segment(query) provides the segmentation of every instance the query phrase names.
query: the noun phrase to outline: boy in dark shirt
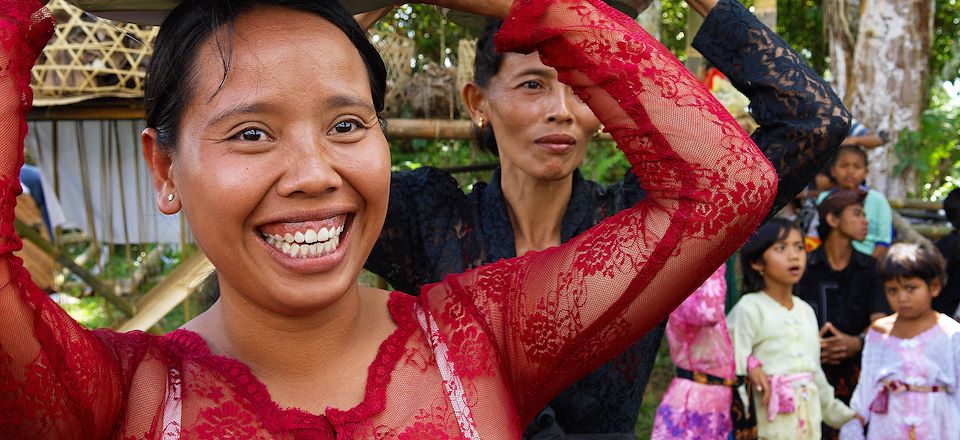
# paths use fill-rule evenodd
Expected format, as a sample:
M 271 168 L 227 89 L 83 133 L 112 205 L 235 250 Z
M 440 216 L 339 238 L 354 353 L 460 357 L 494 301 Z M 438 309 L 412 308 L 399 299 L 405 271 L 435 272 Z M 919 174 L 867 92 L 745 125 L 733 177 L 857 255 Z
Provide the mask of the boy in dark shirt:
M 835 387 L 835 395 L 847 404 L 856 386 L 860 368 L 860 356 L 863 346 L 862 335 L 873 320 L 889 314 L 889 308 L 876 272 L 876 261 L 872 256 L 856 251 L 850 242 L 863 239 L 867 234 L 867 222 L 863 207 L 866 192 L 855 189 L 836 191 L 821 202 L 818 208 L 821 221 L 818 229 L 821 237 L 826 237 L 822 246 L 808 255 L 806 272 L 797 287 L 797 294 L 814 308 L 821 328 L 821 362 L 828 382 Z M 824 438 L 831 438 L 835 432 L 824 426 Z
M 960 188 L 951 191 L 943 202 L 943 207 L 947 218 L 955 229 L 937 242 L 937 246 L 946 261 L 947 281 L 939 296 L 933 299 L 933 308 L 938 312 L 957 318 L 960 313 L 958 313 L 958 305 L 960 305 L 960 233 L 958 229 L 960 225 Z

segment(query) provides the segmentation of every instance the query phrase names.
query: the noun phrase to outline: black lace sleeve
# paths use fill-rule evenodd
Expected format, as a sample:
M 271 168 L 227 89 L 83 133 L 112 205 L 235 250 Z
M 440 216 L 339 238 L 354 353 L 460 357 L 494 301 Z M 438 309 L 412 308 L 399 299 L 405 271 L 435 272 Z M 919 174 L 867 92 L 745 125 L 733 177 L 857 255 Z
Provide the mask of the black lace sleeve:
M 735 0 L 720 0 L 705 20 L 693 43 L 694 48 L 730 79 L 733 85 L 750 99 L 752 115 L 759 125 L 752 138 L 776 169 L 780 180 L 777 195 L 768 217 L 776 213 L 794 198 L 826 164 L 847 134 L 851 118 L 849 113 L 827 83 L 785 42 Z
M 434 265 L 431 261 L 431 248 L 442 248 L 444 243 L 458 241 L 450 234 L 456 234 L 456 227 L 450 223 L 458 223 L 457 207 L 461 206 L 465 197 L 452 176 L 435 168 L 425 167 L 412 171 L 392 173 L 388 210 L 380 237 L 371 252 L 365 264 L 366 269 L 382 277 L 397 290 L 417 295 L 421 286 L 438 280 L 430 278 Z

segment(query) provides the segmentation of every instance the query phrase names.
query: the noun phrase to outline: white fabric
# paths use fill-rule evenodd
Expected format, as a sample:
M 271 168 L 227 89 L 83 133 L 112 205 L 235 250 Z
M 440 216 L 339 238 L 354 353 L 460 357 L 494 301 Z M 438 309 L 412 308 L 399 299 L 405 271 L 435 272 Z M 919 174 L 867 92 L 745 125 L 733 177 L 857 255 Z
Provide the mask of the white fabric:
M 143 120 L 123 120 L 119 121 L 37 121 L 29 123 L 29 133 L 25 141 L 26 147 L 36 159 L 53 196 L 45 194 L 46 200 L 59 199 L 62 205 L 58 214 L 48 211 L 52 223 L 56 225 L 55 215 L 59 219 L 69 218 L 71 224 L 88 234 L 94 232 L 98 241 L 106 243 L 181 243 L 181 230 L 179 216 L 165 216 L 156 207 L 151 175 L 142 157 L 139 135 L 144 127 Z M 53 135 L 55 123 L 57 127 L 57 140 L 55 149 Z M 87 206 L 92 214 L 92 229 L 88 215 Z M 85 167 L 85 177 L 80 164 L 82 156 Z M 53 186 L 55 174 L 59 179 L 57 187 Z
M 463 386 L 456 373 L 454 365 L 447 356 L 448 348 L 439 333 L 437 325 L 431 314 L 418 303 L 416 307 L 417 317 L 421 327 L 430 345 L 434 351 L 437 365 L 441 374 L 448 397 L 457 418 L 458 424 L 465 438 L 469 440 L 480 440 L 469 406 L 466 402 Z

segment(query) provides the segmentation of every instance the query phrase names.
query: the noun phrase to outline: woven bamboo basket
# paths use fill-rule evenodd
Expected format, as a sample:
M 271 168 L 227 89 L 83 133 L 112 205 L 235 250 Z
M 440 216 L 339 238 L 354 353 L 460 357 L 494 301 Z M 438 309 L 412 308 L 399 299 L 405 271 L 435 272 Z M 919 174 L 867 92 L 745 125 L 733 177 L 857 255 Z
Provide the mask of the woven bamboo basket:
M 34 106 L 64 105 L 101 97 L 140 98 L 143 94 L 143 84 L 152 49 L 152 44 L 159 29 L 155 27 L 113 22 L 90 15 L 63 0 L 53 0 L 47 5 L 58 21 L 54 36 L 43 51 L 33 70 Z

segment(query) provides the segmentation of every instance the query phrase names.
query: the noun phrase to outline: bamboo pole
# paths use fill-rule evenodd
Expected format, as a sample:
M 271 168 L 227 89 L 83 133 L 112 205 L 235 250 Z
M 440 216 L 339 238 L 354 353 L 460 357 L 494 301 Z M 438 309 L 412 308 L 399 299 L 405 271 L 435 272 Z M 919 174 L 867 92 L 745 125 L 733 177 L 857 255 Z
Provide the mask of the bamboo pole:
M 129 317 L 136 315 L 136 307 L 126 301 L 117 295 L 114 287 L 108 283 L 99 279 L 78 265 L 71 259 L 56 249 L 48 242 L 41 237 L 35 230 L 18 219 L 15 219 L 15 227 L 18 235 L 36 245 L 39 249 L 53 258 L 60 264 L 69 269 L 79 277 L 99 295 L 107 300 L 107 302 L 118 308 L 123 314 Z
M 943 206 L 943 201 L 930 201 L 915 199 L 890 199 L 888 201 L 892 209 L 915 209 L 931 211 L 939 211 Z

